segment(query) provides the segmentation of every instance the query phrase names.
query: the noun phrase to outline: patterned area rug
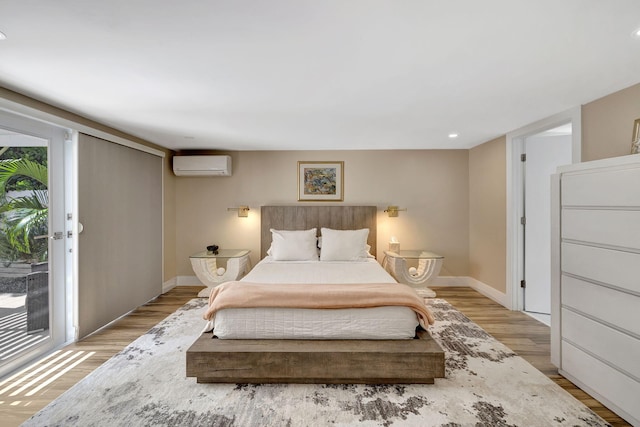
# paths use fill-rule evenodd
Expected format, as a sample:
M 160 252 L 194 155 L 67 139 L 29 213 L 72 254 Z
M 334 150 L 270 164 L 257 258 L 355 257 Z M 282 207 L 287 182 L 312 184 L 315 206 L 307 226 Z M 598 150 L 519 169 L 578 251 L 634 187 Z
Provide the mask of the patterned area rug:
M 435 385 L 335 385 L 275 384 L 257 385 L 235 384 L 197 384 L 194 378 L 185 378 L 185 352 L 196 339 L 203 324 L 200 317 L 204 309 L 205 299 L 194 299 L 168 317 L 27 421 L 26 426 L 324 426 L 572 426 L 605 426 L 605 422 L 528 363 L 499 342 L 442 299 L 428 300 L 437 322 L 430 332 L 446 351 L 446 379 L 436 379 Z

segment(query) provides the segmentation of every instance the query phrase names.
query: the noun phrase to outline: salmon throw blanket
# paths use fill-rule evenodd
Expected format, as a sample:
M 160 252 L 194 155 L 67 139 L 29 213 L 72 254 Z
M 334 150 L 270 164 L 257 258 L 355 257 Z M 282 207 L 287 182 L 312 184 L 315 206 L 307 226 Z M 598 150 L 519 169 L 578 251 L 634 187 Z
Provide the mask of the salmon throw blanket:
M 386 283 L 364 284 L 268 284 L 232 281 L 218 286 L 210 293 L 208 308 L 203 316 L 205 320 L 213 321 L 216 312 L 228 308 L 291 308 L 326 309 L 365 308 L 387 306 L 405 306 L 411 308 L 417 315 L 420 325 L 426 329 L 428 324 L 434 324 L 434 318 L 425 305 L 424 300 L 410 287 L 404 284 Z

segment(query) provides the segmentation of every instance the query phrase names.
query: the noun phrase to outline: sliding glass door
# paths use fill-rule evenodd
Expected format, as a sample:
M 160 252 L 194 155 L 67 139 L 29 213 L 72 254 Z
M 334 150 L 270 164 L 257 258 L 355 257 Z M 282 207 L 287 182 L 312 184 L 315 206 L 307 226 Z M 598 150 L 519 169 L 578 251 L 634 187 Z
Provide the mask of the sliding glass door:
M 67 130 L 27 118 L 0 111 L 0 377 L 26 362 L 51 350 L 65 341 L 65 282 L 66 222 L 64 212 L 64 142 Z

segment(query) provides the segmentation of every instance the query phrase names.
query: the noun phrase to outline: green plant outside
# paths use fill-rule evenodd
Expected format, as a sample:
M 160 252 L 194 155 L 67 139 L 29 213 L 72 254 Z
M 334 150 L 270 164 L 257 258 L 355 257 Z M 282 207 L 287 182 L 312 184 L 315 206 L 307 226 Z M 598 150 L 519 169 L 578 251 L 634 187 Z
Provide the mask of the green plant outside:
M 48 181 L 48 171 L 46 166 L 26 158 L 0 160 L 0 258 L 6 263 L 20 260 L 32 262 L 46 261 L 47 257 L 48 239 L 36 240 L 35 236 L 48 234 L 48 207 L 49 203 L 47 187 Z M 11 198 L 6 196 L 9 190 L 27 190 L 30 194 L 20 197 Z

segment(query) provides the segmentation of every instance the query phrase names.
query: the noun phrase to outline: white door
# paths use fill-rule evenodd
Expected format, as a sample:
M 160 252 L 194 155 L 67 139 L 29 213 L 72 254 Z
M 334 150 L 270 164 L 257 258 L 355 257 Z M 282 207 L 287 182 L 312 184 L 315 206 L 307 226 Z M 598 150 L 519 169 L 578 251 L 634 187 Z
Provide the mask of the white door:
M 65 253 L 66 237 L 64 207 L 64 142 L 68 130 L 0 110 L 0 181 L 7 185 L 1 189 L 0 211 L 0 306 L 0 377 L 32 359 L 42 355 L 65 342 L 66 338 L 65 321 Z
M 525 225 L 524 274 L 525 285 L 524 292 L 524 310 L 529 312 L 550 314 L 550 190 L 550 176 L 555 173 L 558 166 L 572 164 L 572 147 L 571 134 L 558 135 L 552 130 L 525 138 L 524 146 L 526 158 L 524 169 L 525 173 L 524 209 L 526 221 Z

